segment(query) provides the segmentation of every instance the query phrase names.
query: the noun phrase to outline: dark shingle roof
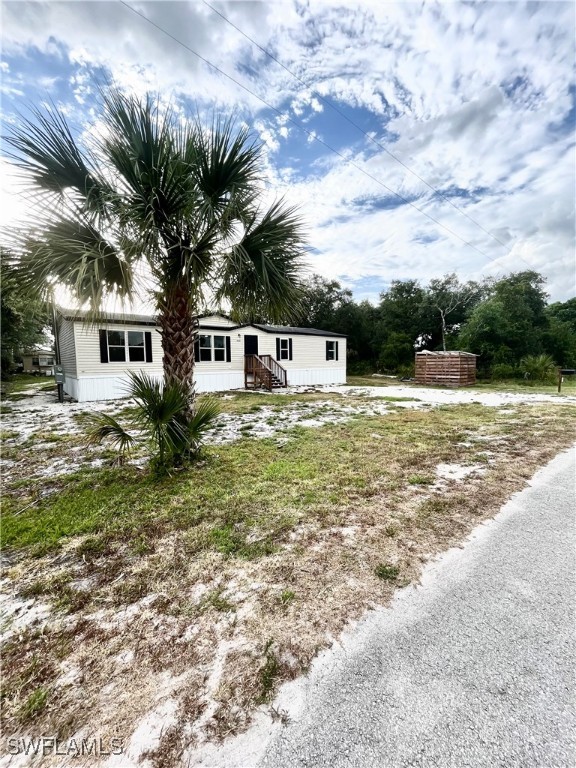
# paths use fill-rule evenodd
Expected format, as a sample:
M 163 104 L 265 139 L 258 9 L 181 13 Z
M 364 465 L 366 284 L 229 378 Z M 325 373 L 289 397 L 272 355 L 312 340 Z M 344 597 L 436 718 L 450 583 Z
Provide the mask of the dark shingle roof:
M 105 322 L 122 324 L 157 325 L 157 320 L 153 315 L 133 314 L 106 312 L 98 314 L 95 319 L 93 314 L 86 310 L 58 308 L 60 315 L 67 320 Z M 218 315 L 230 321 L 229 317 L 220 313 L 210 313 L 199 316 L 200 327 L 211 328 L 216 328 L 229 331 L 236 330 L 246 327 L 253 327 L 268 333 L 296 335 L 311 335 L 327 337 L 346 338 L 345 335 L 318 329 L 287 326 L 278 326 L 254 323 L 234 325 L 230 327 L 202 325 L 202 318 Z
M 346 338 L 346 335 L 312 328 L 306 328 L 287 326 L 276 326 L 253 323 L 252 326 L 269 333 L 297 335 L 314 335 L 328 337 Z
M 99 323 L 137 324 L 142 325 L 151 325 L 155 326 L 157 323 L 155 317 L 151 315 L 120 313 L 109 312 L 107 311 L 96 314 L 86 310 L 58 308 L 58 312 L 66 320 L 86 321 L 91 322 L 95 321 Z

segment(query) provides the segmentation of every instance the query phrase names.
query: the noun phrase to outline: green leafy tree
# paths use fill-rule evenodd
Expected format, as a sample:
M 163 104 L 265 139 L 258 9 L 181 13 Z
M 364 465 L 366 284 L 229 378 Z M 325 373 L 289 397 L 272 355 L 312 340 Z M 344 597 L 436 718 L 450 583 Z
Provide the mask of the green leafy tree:
M 189 412 L 192 416 L 195 318 L 207 302 L 226 303 L 239 318 L 265 317 L 275 322 L 283 322 L 299 310 L 301 298 L 302 224 L 295 210 L 278 201 L 263 210 L 260 200 L 263 188 L 262 149 L 243 128 L 236 129 L 232 122 L 217 119 L 207 128 L 197 120 L 183 122 L 173 109 L 161 110 L 157 97 L 136 98 L 112 88 L 103 94 L 101 122 L 80 141 L 62 112 L 54 108 L 39 110 L 8 131 L 13 161 L 29 176 L 32 193 L 30 199 L 37 225 L 13 238 L 17 251 L 17 264 L 24 279 L 38 286 L 54 282 L 65 284 L 80 303 L 89 302 L 95 314 L 107 295 L 129 300 L 135 293 L 135 276 L 140 269 L 151 275 L 153 284 L 149 291 L 155 303 L 162 336 L 164 384 L 179 383 L 190 393 Z
M 517 366 L 522 358 L 529 355 L 538 355 L 543 353 L 545 332 L 547 328 L 546 307 L 546 294 L 543 287 L 546 280 L 533 270 L 512 274 L 494 283 L 490 297 L 476 305 L 459 333 L 458 344 L 464 349 L 481 355 L 477 365 L 487 373 L 495 364 Z
M 576 298 L 572 298 L 564 302 L 556 302 L 546 307 L 545 312 L 547 320 L 547 327 L 543 336 L 544 348 L 561 367 L 576 368 Z
M 575 334 L 576 332 L 576 296 L 564 302 L 556 302 L 546 306 L 545 313 L 549 319 L 554 318 L 561 322 L 568 323 Z
M 542 354 L 543 349 L 543 333 L 547 324 L 545 312 L 547 295 L 544 289 L 545 279 L 539 274 L 533 271 L 515 272 L 495 283 L 493 293 L 494 297 L 504 306 L 508 316 L 507 329 L 507 342 L 517 363 L 522 356 Z
M 353 302 L 352 293 L 349 289 L 343 289 L 340 283 L 335 280 L 328 280 L 317 274 L 313 274 L 305 283 L 304 290 L 303 310 L 300 322 L 303 327 L 315 328 L 337 332 L 342 332 L 340 322 L 339 312 L 344 306 Z
M 17 275 L 6 265 L 2 270 L 2 288 L 0 296 L 0 333 L 1 373 L 2 379 L 7 379 L 14 365 L 15 358 L 24 351 L 39 344 L 50 346 L 51 342 L 47 335 L 47 327 L 50 321 L 47 306 L 36 292 L 32 294 L 23 291 Z M 2 253 L 2 262 L 9 261 L 10 256 L 3 248 Z
M 495 364 L 512 366 L 519 360 L 509 342 L 512 330 L 509 314 L 504 304 L 496 298 L 491 298 L 475 306 L 468 320 L 459 333 L 458 346 L 463 350 L 472 352 L 480 356 L 477 363 L 478 369 L 487 373 Z
M 547 327 L 543 334 L 543 346 L 547 353 L 552 356 L 559 366 L 566 368 L 576 368 L 576 332 L 571 322 L 560 321 L 555 315 L 548 318 Z
M 389 290 L 380 294 L 379 319 L 382 330 L 382 343 L 388 334 L 397 333 L 409 335 L 412 343 L 416 343 L 417 339 L 430 332 L 431 326 L 428 310 L 425 300 L 426 296 L 425 290 L 420 284 L 418 280 L 407 280 L 403 281 L 395 280 L 391 283 Z
M 406 369 L 414 364 L 415 349 L 410 337 L 406 334 L 396 332 L 392 332 L 387 338 L 380 351 L 379 364 L 382 370 L 389 372 L 396 372 L 400 369 Z
M 343 288 L 338 281 L 326 279 L 318 275 L 314 275 L 306 282 L 302 316 L 300 322 L 305 327 L 313 327 L 347 335 L 348 362 L 350 371 L 359 373 L 375 368 L 378 349 L 378 345 L 376 341 L 378 320 L 378 311 L 367 301 L 358 303 L 353 300 L 351 290 Z
M 464 321 L 471 310 L 483 296 L 485 289 L 481 284 L 471 281 L 464 283 L 460 282 L 456 274 L 452 273 L 438 279 L 431 279 L 426 294 L 426 300 L 439 315 L 442 350 L 447 351 L 447 339 L 452 330 Z

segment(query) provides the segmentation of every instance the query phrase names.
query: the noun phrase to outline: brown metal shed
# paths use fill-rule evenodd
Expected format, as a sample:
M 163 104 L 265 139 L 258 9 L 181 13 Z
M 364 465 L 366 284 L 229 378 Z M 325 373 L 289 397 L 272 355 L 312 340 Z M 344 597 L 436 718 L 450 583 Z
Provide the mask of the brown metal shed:
M 431 384 L 452 387 L 459 387 L 473 385 L 476 381 L 476 354 L 460 351 L 435 352 L 423 351 L 415 354 L 415 379 L 417 383 L 426 385 Z

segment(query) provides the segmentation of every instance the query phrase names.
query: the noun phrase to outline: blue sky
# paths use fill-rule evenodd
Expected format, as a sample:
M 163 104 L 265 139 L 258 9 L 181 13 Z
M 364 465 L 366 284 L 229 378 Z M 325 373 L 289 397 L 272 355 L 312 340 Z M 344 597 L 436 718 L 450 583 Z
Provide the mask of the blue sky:
M 423 281 L 456 270 L 464 280 L 532 268 L 546 275 L 552 300 L 565 300 L 575 294 L 574 192 L 575 188 L 575 15 L 573 2 L 334 3 L 326 1 L 210 2 L 220 13 L 297 75 L 296 79 L 203 2 L 129 2 L 132 7 L 241 83 L 236 85 L 119 2 L 3 2 L 2 6 L 2 119 L 8 124 L 29 105 L 54 100 L 82 132 L 97 116 L 95 86 L 108 78 L 137 94 L 156 89 L 185 115 L 195 108 L 233 112 L 265 141 L 267 196 L 282 195 L 301 208 L 310 233 L 309 270 L 342 281 L 360 299 L 376 300 L 393 279 L 417 278 Z M 0 213 L 3 226 L 27 215 L 10 167 L 3 159 Z

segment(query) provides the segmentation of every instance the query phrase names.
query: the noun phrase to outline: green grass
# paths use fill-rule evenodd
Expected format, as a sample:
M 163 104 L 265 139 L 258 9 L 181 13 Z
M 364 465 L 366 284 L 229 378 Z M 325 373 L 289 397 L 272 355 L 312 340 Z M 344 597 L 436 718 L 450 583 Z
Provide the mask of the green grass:
M 386 581 L 395 581 L 398 577 L 400 573 L 400 569 L 398 566 L 384 563 L 380 563 L 375 569 L 375 575 L 380 579 Z
M 288 589 L 284 589 L 281 594 L 279 600 L 282 606 L 287 606 L 294 600 L 296 596 L 294 591 Z
M 136 554 L 146 552 L 160 536 L 172 530 L 185 531 L 191 552 L 207 549 L 241 558 L 256 558 L 272 553 L 278 541 L 301 519 L 309 517 L 322 519 L 334 509 L 344 509 L 351 501 L 407 485 L 429 484 L 436 462 L 451 460 L 463 450 L 457 447 L 466 429 L 474 431 L 488 423 L 505 434 L 507 417 L 478 405 L 443 407 L 430 412 L 404 411 L 383 416 L 361 417 L 347 423 L 307 429 L 298 427 L 285 433 L 293 439 L 279 446 L 274 438 L 255 441 L 248 439 L 206 450 L 204 463 L 159 481 L 148 473 L 129 466 L 86 470 L 67 476 L 65 486 L 57 493 L 39 499 L 33 507 L 23 510 L 22 497 L 3 495 L 2 546 L 10 548 L 36 548 L 37 554 L 44 554 L 69 536 L 84 535 L 91 537 L 82 545 L 88 558 L 99 557 L 113 541 L 128 541 Z M 554 413 L 569 425 L 568 408 L 557 406 Z M 515 418 L 515 431 L 520 434 L 523 427 Z M 524 421 L 530 424 L 533 417 L 527 414 Z M 373 440 L 375 430 L 381 437 Z
M 9 379 L 11 380 L 2 383 L 2 397 L 12 398 L 12 396 L 17 396 L 25 390 L 33 387 L 37 389 L 41 389 L 46 387 L 54 382 L 53 378 L 44 376 L 34 376 L 27 374 L 16 374 Z
M 5 440 L 13 439 L 17 438 L 20 434 L 16 431 L 10 430 L 0 430 L 0 440 L 4 441 Z
M 408 477 L 408 483 L 412 485 L 429 485 L 434 483 L 434 477 L 430 475 L 415 474 Z
M 26 485 L 6 489 L 1 541 L 8 556 L 15 555 L 14 583 L 20 594 L 52 604 L 56 619 L 21 632 L 17 627 L 4 648 L 3 708 L 7 732 L 23 731 L 30 721 L 39 732 L 78 732 L 92 716 L 78 699 L 62 696 L 56 684 L 64 662 L 90 661 L 90 672 L 82 683 L 83 700 L 97 712 L 102 704 L 115 719 L 128 716 L 126 708 L 144 705 L 150 694 L 141 684 L 144 674 L 198 672 L 178 701 L 187 723 L 197 722 L 202 712 L 195 704 L 204 677 L 218 661 L 215 626 L 243 638 L 247 647 L 228 653 L 219 682 L 213 734 L 233 733 L 257 704 L 270 703 L 279 684 L 306 670 L 316 652 L 341 631 L 344 621 L 370 605 L 380 603 L 398 587 L 417 580 L 424 558 L 459 542 L 478 521 L 495 512 L 508 495 L 522 486 L 533 470 L 573 440 L 575 407 L 562 403 L 496 409 L 474 404 L 421 410 L 397 410 L 385 416 L 365 416 L 319 428 L 286 429 L 287 441 L 246 439 L 207 449 L 200 463 L 157 481 L 145 470 L 131 466 L 85 470 L 59 480 L 41 479 L 35 489 L 35 506 L 27 508 Z M 506 437 L 490 444 L 491 465 L 484 478 L 471 479 L 473 494 L 460 487 L 419 491 L 413 486 L 428 486 L 439 462 L 468 462 L 487 446 L 473 441 L 475 436 Z M 121 677 L 130 695 L 126 704 L 99 698 L 114 669 L 113 660 L 119 649 L 134 648 L 137 663 Z M 112 617 L 119 609 L 154 593 L 150 606 L 108 629 L 85 615 L 102 609 Z M 181 638 L 192 624 L 199 631 L 191 642 L 173 642 L 167 654 L 164 625 Z M 239 398 L 236 407 L 252 408 L 267 397 L 249 396 Z M 61 622 L 63 612 L 76 613 L 74 621 Z M 58 492 L 46 497 L 41 491 L 57 487 Z M 353 526 L 354 536 L 343 535 L 346 526 Z M 41 554 L 51 555 L 39 562 L 31 558 Z M 319 409 L 312 400 L 308 413 Z M 52 556 L 61 545 L 65 553 Z
M 261 704 L 269 701 L 272 692 L 274 688 L 274 684 L 280 673 L 280 665 L 277 657 L 272 649 L 273 641 L 269 640 L 266 644 L 264 652 L 265 662 L 260 672 L 260 692 L 257 699 L 257 703 Z
M 260 412 L 263 407 L 270 408 L 276 411 L 284 410 L 293 405 L 313 406 L 314 403 L 320 401 L 325 402 L 329 396 L 333 400 L 335 395 L 320 392 L 316 393 L 296 394 L 270 394 L 262 392 L 237 391 L 232 393 L 214 394 L 210 396 L 217 399 L 222 413 L 252 414 Z M 199 396 L 199 403 L 208 395 Z
M 493 381 L 478 381 L 471 389 L 477 389 L 481 391 L 512 392 L 544 394 L 557 394 L 557 382 L 553 384 L 530 383 L 529 381 L 518 380 Z M 561 390 L 561 395 L 565 394 L 576 395 L 576 376 L 565 377 Z
M 222 596 L 222 589 L 218 589 L 210 592 L 203 599 L 201 607 L 204 608 L 211 607 L 217 611 L 225 613 L 234 610 L 234 606 L 232 603 Z
M 32 720 L 38 716 L 44 709 L 47 703 L 48 695 L 48 691 L 46 688 L 40 687 L 29 694 L 21 709 L 21 717 L 24 722 Z

